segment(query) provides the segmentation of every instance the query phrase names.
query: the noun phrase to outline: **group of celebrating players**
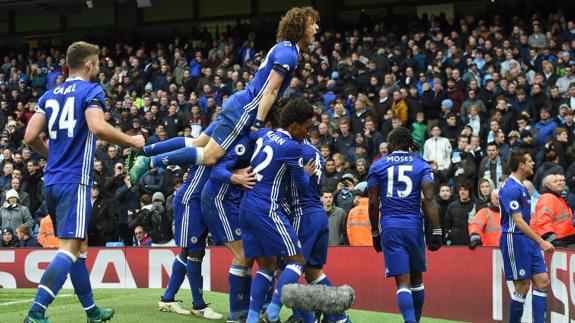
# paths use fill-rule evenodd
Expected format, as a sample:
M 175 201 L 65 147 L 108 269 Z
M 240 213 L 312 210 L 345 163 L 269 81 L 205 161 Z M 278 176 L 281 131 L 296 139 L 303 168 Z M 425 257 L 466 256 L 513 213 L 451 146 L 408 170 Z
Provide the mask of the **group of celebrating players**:
M 68 48 L 67 55 L 70 77 L 59 87 L 43 95 L 26 131 L 25 141 L 48 160 L 45 173 L 46 201 L 61 243 L 59 251 L 42 276 L 34 302 L 24 322 L 48 322 L 44 314 L 69 275 L 90 323 L 112 319 L 115 310 L 95 306 L 85 261 L 87 254 L 87 231 L 96 136 L 115 144 L 133 147 L 127 161 L 131 181 L 135 182 L 151 167 L 174 165 L 190 166 L 185 183 L 179 189 L 174 198 L 175 239 L 181 250 L 174 260 L 170 280 L 159 304 L 160 310 L 188 314 L 174 299 L 187 274 L 192 293 L 194 314 L 209 319 L 223 319 L 222 315 L 207 306 L 202 295 L 203 280 L 201 270 L 208 231 L 216 243 L 227 245 L 234 256 L 229 272 L 229 322 L 279 322 L 282 286 L 300 281 L 301 274 L 309 284 L 332 285 L 322 270 L 327 258 L 328 220 L 320 200 L 320 180 L 324 162 L 318 150 L 305 139 L 314 117 L 313 107 L 303 99 L 292 99 L 281 108 L 278 122 L 266 122 L 269 112 L 288 85 L 297 67 L 299 49 L 311 44 L 318 29 L 319 14 L 310 7 L 290 9 L 279 23 L 276 45 L 268 52 L 251 84 L 225 101 L 220 115 L 198 139 L 176 138 L 145 147 L 143 136 L 127 136 L 104 121 L 104 96 L 101 86 L 89 82 L 99 71 L 98 46 L 78 41 Z M 435 199 L 433 174 L 430 165 L 414 154 L 418 149 L 408 130 L 402 127 L 392 130 L 387 139 L 390 154 L 373 165 L 368 176 L 369 210 L 375 249 L 384 253 L 387 276 L 396 278 L 398 304 L 406 322 L 419 322 L 425 298 L 422 274 L 426 269 L 422 206 L 434 231 L 427 247 L 433 252 L 441 247 L 442 236 Z M 501 193 L 502 220 L 509 232 L 502 233 L 502 245 L 508 278 L 520 282 L 534 278 L 537 308 L 536 319 L 545 305 L 545 266 L 533 245 L 520 220 L 527 216 L 528 193 L 511 181 L 526 175 L 530 163 L 528 155 L 513 153 L 516 168 Z M 522 303 L 530 286 L 525 283 L 516 283 L 510 319 L 516 323 L 521 317 Z M 294 310 L 290 322 L 316 322 L 315 313 Z M 351 322 L 345 312 L 323 315 L 326 322 Z M 49 146 L 38 137 L 48 124 Z M 259 268 L 253 276 L 251 268 L 255 259 Z M 529 260 L 521 258 L 521 253 L 528 254 Z

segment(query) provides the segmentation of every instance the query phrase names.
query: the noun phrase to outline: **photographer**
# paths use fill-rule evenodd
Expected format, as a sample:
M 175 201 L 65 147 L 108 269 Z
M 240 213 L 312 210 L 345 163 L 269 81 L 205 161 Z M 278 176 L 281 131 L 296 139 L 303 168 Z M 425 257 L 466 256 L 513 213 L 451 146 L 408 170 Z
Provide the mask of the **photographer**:
M 337 207 L 342 208 L 347 215 L 353 206 L 353 192 L 355 185 L 354 178 L 352 174 L 347 173 L 342 176 L 342 182 L 338 183 L 337 188 L 333 195 L 334 203 Z

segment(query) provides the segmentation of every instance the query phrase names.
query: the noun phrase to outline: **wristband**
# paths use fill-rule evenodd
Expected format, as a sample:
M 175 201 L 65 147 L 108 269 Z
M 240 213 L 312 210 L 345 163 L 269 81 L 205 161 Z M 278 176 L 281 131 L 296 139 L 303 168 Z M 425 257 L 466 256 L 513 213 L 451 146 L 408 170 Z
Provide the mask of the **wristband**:
M 432 234 L 433 235 L 440 235 L 441 237 L 442 233 L 442 229 L 433 229 Z
M 380 235 L 379 231 L 373 231 L 371 232 L 372 236 L 372 237 L 376 237 Z
M 261 120 L 256 119 L 253 124 L 253 127 L 260 129 L 265 127 L 265 122 Z

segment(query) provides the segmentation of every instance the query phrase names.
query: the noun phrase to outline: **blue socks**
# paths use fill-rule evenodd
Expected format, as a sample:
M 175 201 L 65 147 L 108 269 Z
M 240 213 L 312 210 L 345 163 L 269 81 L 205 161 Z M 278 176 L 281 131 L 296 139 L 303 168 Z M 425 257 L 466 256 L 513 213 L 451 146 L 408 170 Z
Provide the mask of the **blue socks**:
M 301 275 L 303 271 L 303 265 L 298 263 L 292 262 L 288 263 L 285 269 L 282 273 L 278 280 L 275 293 L 274 294 L 271 302 L 266 312 L 270 320 L 275 321 L 279 319 L 279 313 L 281 309 L 282 305 L 281 300 L 281 290 L 283 286 L 287 284 L 296 283 Z
M 59 291 L 62 287 L 70 271 L 75 260 L 75 256 L 64 250 L 59 250 L 42 276 L 38 289 L 38 290 L 31 308 L 29 312 L 38 312 L 43 316 L 47 308 L 52 302 Z
M 271 302 L 273 297 L 276 284 L 276 279 L 275 274 L 272 274 L 272 279 L 267 290 L 265 295 L 265 299 L 263 305 L 262 304 L 261 310 L 265 312 L 269 306 Z
M 340 313 L 334 314 L 325 314 L 325 317 L 327 321 L 332 322 L 337 322 L 343 320 L 347 318 L 347 314 L 344 312 Z M 333 286 L 332 282 L 331 282 L 324 273 L 320 277 L 310 283 L 313 284 L 329 286 Z
M 94 302 L 92 290 L 90 282 L 89 274 L 85 262 L 86 258 L 85 254 L 79 256 L 76 262 L 71 266 L 70 275 L 71 280 L 74 287 L 75 292 L 88 317 L 93 317 L 98 316 L 99 312 L 98 308 Z
M 190 165 L 201 165 L 203 160 L 203 148 L 187 147 L 166 153 L 161 154 L 151 157 L 151 165 L 155 167 L 164 167 L 170 165 L 177 165 L 181 166 Z
M 258 323 L 260 318 L 260 311 L 265 301 L 266 295 L 272 283 L 273 273 L 262 269 L 259 269 L 256 273 L 255 277 L 253 278 L 250 295 L 250 302 L 247 323 Z
M 167 140 L 143 147 L 144 155 L 148 156 L 152 156 L 177 150 L 182 148 L 189 147 L 193 147 L 193 139 L 184 137 L 176 137 Z
M 230 268 L 228 277 L 229 283 L 229 301 L 230 307 L 229 320 L 237 320 L 242 315 L 247 315 L 249 309 L 250 287 L 248 284 L 251 284 L 251 272 L 248 273 L 248 268 L 240 265 L 232 265 Z
M 401 312 L 405 322 L 408 323 L 415 323 L 416 321 L 414 306 L 412 295 L 410 287 L 406 286 L 399 286 L 397 292 L 397 301 Z
M 186 273 L 187 269 L 187 265 L 186 261 L 181 259 L 179 253 L 174 259 L 172 267 L 172 273 L 170 277 L 166 291 L 162 297 L 162 301 L 169 301 L 167 302 L 174 301 L 175 296 L 179 290 L 184 280 Z
M 534 288 L 532 295 L 532 301 L 533 323 L 544 323 L 546 314 L 547 306 L 547 294 L 545 291 L 541 291 Z
M 411 286 L 411 290 L 414 308 L 415 313 L 416 321 L 419 322 L 422 314 L 422 309 L 424 302 L 424 286 L 422 282 L 421 284 L 413 285 Z
M 194 309 L 202 309 L 206 307 L 205 302 L 203 298 L 203 278 L 201 272 L 202 262 L 202 258 L 188 257 L 187 266 L 187 273 L 192 295 L 193 301 L 193 305 Z
M 520 294 L 514 291 L 511 296 L 510 309 L 509 322 L 512 323 L 520 323 L 523 314 L 525 299 L 526 295 Z M 535 307 L 535 299 L 533 299 L 533 307 Z

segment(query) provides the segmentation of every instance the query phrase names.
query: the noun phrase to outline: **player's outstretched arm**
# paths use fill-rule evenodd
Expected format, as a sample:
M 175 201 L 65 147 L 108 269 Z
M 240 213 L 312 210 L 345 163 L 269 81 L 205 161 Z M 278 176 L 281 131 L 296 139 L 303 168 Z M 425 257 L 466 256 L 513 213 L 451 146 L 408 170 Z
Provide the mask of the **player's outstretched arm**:
M 117 144 L 124 147 L 134 147 L 140 149 L 144 148 L 145 142 L 144 137 L 140 135 L 136 136 L 130 136 L 118 130 L 105 121 L 103 109 L 91 108 L 85 111 L 86 120 L 89 128 L 97 137 L 114 144 Z
M 265 120 L 278 95 L 284 77 L 277 72 L 273 70 L 270 73 L 269 80 L 267 85 L 263 91 L 264 91 L 258 107 L 255 123 L 254 124 L 255 130 L 262 128 L 264 125 Z
M 525 222 L 521 213 L 512 213 L 512 218 L 516 225 L 523 234 L 536 242 L 543 251 L 548 252 L 553 251 L 554 247 L 551 243 L 544 240 L 531 229 L 529 225 Z
M 370 221 L 372 229 L 373 247 L 378 252 L 382 252 L 381 238 L 379 230 L 380 214 L 379 208 L 380 204 L 380 190 L 378 184 L 374 184 L 368 188 L 368 194 L 369 198 L 368 211 Z
M 35 151 L 44 157 L 48 159 L 48 147 L 39 137 L 40 133 L 42 132 L 45 127 L 46 121 L 46 115 L 43 113 L 35 113 L 30 120 L 26 129 L 24 139 L 27 145 L 31 147 Z
M 443 235 L 439 219 L 439 211 L 438 211 L 435 199 L 434 183 L 430 181 L 421 181 L 421 187 L 423 195 L 423 206 L 424 212 L 428 219 L 428 220 L 432 227 L 432 235 L 428 245 L 429 251 L 435 251 L 439 249 L 442 244 L 442 235 Z

